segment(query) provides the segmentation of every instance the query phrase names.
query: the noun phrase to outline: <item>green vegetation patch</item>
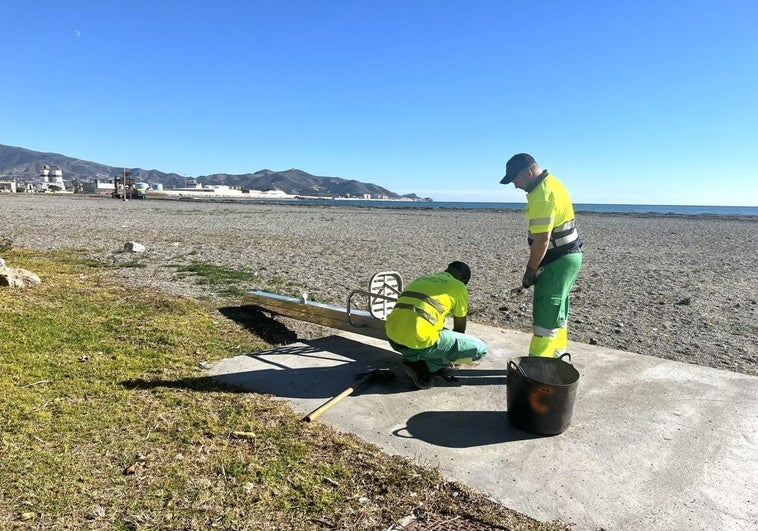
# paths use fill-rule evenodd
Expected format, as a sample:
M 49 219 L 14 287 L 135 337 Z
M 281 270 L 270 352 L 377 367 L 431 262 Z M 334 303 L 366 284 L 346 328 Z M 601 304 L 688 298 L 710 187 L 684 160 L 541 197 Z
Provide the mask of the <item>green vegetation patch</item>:
M 205 285 L 209 286 L 222 295 L 231 296 L 240 296 L 244 293 L 244 289 L 240 285 L 241 283 L 250 282 L 256 279 L 257 275 L 251 272 L 237 270 L 208 263 L 194 262 L 188 265 L 174 265 L 179 278 L 183 278 L 189 276 L 195 277 L 196 283 L 200 285 Z
M 59 252 L 36 253 L 14 249 L 3 256 L 10 264 L 37 272 L 43 284 L 28 290 L 0 288 L 0 528 L 52 529 L 385 529 L 404 516 L 461 515 L 509 529 L 564 529 L 557 524 L 542 524 L 510 511 L 461 486 L 444 481 L 436 471 L 384 454 L 373 446 L 319 424 L 302 423 L 284 402 L 219 384 L 206 376 L 205 363 L 240 354 L 267 349 L 269 345 L 210 305 L 149 290 L 127 288 L 113 283 L 107 271 Z M 215 272 L 214 278 L 228 278 L 229 269 L 200 267 L 191 271 Z

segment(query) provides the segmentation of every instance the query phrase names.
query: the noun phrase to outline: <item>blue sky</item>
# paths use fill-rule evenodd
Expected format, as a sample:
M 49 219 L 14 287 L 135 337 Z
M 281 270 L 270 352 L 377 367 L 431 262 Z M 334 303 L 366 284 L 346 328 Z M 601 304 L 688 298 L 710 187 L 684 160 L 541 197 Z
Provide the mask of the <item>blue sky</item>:
M 753 0 L 523 1 L 401 1 L 257 0 L 235 1 L 68 1 L 0 0 L 1 143 L 108 164 L 175 172 L 189 176 L 298 168 L 310 173 L 376 183 L 398 193 L 415 193 L 442 201 L 524 201 L 523 191 L 497 184 L 510 154 L 528 152 L 565 183 L 577 203 L 758 205 L 758 3 Z

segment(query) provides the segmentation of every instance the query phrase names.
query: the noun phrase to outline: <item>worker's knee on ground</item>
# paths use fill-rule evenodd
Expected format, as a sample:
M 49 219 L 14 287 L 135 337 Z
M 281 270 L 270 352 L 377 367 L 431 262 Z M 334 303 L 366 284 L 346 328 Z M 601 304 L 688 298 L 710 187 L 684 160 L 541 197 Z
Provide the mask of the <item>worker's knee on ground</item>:
M 472 341 L 466 346 L 468 347 L 465 351 L 461 353 L 459 358 L 452 363 L 457 364 L 470 363 L 481 359 L 487 355 L 487 347 L 486 343 L 478 338 L 472 338 Z
M 477 353 L 471 356 L 458 358 L 450 362 L 455 366 L 468 364 L 480 360 L 486 356 L 487 352 Z
M 487 355 L 488 351 L 487 344 L 482 341 L 480 344 L 478 349 L 476 353 L 473 358 L 474 361 L 476 361 L 483 358 Z
M 483 341 L 476 339 L 476 341 L 468 345 L 468 348 L 464 351 L 458 352 L 454 359 L 452 360 L 452 364 L 456 365 L 460 365 L 474 362 L 484 358 L 487 354 L 487 345 Z

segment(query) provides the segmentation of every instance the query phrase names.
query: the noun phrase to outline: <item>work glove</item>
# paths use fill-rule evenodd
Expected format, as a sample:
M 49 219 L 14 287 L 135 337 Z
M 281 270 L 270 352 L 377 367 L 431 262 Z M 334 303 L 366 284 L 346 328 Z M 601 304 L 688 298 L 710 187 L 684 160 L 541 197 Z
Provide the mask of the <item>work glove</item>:
M 522 280 L 522 284 L 523 288 L 528 288 L 532 286 L 537 282 L 537 278 L 541 271 L 540 269 L 534 269 L 527 266 Z

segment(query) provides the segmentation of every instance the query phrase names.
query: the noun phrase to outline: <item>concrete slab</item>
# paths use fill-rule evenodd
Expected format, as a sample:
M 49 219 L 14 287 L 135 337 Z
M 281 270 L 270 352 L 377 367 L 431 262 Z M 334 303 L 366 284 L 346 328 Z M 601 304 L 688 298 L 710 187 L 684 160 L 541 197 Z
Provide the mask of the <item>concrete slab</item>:
M 515 510 L 543 521 L 560 519 L 579 530 L 758 530 L 758 378 L 744 375 L 593 346 L 570 342 L 574 365 L 581 374 L 571 427 L 559 436 L 545 437 L 521 431 L 508 423 L 506 408 L 507 361 L 527 353 L 529 335 L 470 323 L 468 331 L 486 340 L 491 350 L 476 366 L 457 370 L 458 386 L 437 378 L 434 389 L 417 391 L 399 367 L 400 358 L 383 341 L 347 333 L 220 361 L 209 372 L 219 380 L 288 401 L 294 410 L 304 415 L 355 382 L 355 375 L 373 368 L 392 368 L 398 377 L 393 382 L 370 385 L 341 401 L 318 420 L 377 445 L 388 453 L 406 456 L 421 464 L 438 468 L 445 477 L 468 485 Z

